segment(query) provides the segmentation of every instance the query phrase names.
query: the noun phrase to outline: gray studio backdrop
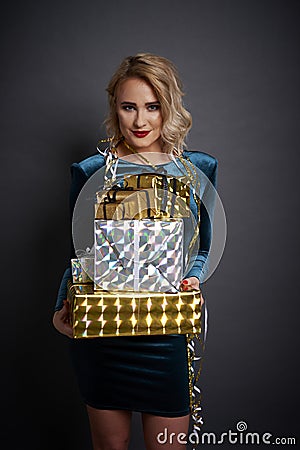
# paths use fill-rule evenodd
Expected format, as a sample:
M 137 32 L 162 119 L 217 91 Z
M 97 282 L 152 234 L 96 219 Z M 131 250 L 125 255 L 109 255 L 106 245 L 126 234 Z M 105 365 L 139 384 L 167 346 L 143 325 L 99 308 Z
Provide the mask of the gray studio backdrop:
M 214 155 L 219 161 L 218 189 L 225 208 L 228 226 L 228 239 L 221 264 L 205 285 L 204 293 L 210 313 L 206 356 L 200 385 L 203 392 L 204 431 L 219 433 L 235 430 L 237 422 L 245 421 L 250 432 L 270 433 L 275 437 L 297 436 L 297 372 L 299 276 L 296 271 L 299 251 L 298 227 L 299 137 L 296 128 L 299 124 L 299 2 L 290 0 L 269 0 L 131 1 L 16 1 L 2 10 L 1 128 L 2 260 L 2 290 L 1 323 L 3 353 L 1 401 L 7 434 L 0 447 L 7 449 L 50 450 L 54 449 L 90 450 L 91 446 L 86 412 L 80 398 L 68 357 L 67 340 L 53 329 L 51 321 L 58 285 L 69 255 L 68 198 L 70 178 L 69 165 L 94 153 L 97 139 L 104 135 L 103 121 L 106 113 L 105 85 L 123 57 L 141 51 L 148 51 L 168 57 L 177 65 L 185 86 L 185 105 L 193 114 L 193 126 L 188 142 L 190 149 L 201 150 Z M 140 416 L 136 413 L 133 420 L 131 450 L 143 450 Z M 241 447 L 224 442 L 223 448 Z

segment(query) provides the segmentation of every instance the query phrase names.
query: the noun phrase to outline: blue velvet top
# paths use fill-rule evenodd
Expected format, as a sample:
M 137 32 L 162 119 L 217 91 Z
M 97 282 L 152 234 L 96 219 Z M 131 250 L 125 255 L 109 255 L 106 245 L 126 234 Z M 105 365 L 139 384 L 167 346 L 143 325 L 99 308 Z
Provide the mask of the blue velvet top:
M 71 166 L 71 173 L 72 177 L 70 193 L 70 210 L 72 218 L 74 208 L 79 194 L 88 179 L 103 167 L 102 175 L 104 172 L 105 161 L 103 155 L 97 154 L 83 160 L 79 163 L 73 163 Z M 185 278 L 195 276 L 201 281 L 201 274 L 207 261 L 211 240 L 211 226 L 208 211 L 212 215 L 213 202 L 204 205 L 202 200 L 200 211 L 201 218 L 200 229 L 200 244 L 198 254 L 191 269 L 185 276 Z M 205 193 L 208 186 L 208 179 L 216 188 L 217 170 L 217 160 L 213 157 L 204 152 L 184 151 L 182 156 L 192 162 L 197 169 L 197 172 L 200 179 L 200 191 L 199 195 L 201 200 L 205 197 Z M 59 289 L 55 307 L 55 311 L 60 310 L 67 295 L 67 282 L 71 277 L 71 267 L 68 266 L 63 275 Z M 145 165 L 133 164 L 119 158 L 118 175 L 133 173 L 137 173 L 138 166 L 142 166 L 145 171 Z M 174 162 L 172 161 L 163 165 L 169 175 L 178 176 L 182 174 Z M 191 200 L 190 209 L 197 219 L 197 208 L 192 196 Z M 72 242 L 70 259 L 76 257 L 74 247 Z M 151 170 L 147 170 L 153 172 L 152 166 L 148 166 Z M 183 167 L 181 162 L 177 160 L 178 164 Z

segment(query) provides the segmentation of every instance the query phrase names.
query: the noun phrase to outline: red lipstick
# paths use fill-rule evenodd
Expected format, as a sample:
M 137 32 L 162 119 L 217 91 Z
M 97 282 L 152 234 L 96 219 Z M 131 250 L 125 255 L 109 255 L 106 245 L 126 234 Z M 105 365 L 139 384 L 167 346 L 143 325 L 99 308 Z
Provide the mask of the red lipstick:
M 147 136 L 150 132 L 151 131 L 132 131 L 132 132 L 135 136 L 139 138 L 143 138 Z

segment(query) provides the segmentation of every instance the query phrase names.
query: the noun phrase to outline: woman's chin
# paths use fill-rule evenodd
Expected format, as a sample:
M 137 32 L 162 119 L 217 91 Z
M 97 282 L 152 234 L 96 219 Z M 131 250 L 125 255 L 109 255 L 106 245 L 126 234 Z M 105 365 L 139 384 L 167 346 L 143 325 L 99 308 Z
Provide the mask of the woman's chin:
M 160 137 L 154 140 L 153 139 L 149 139 L 149 136 L 142 138 L 135 137 L 125 138 L 128 145 L 130 146 L 134 149 L 140 152 L 162 152 L 162 146 L 160 142 Z

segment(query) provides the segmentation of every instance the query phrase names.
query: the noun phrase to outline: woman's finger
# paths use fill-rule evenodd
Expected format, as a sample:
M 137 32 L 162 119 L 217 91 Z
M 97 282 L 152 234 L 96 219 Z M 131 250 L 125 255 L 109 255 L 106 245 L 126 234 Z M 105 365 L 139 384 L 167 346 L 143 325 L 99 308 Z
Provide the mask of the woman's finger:
M 73 329 L 71 325 L 67 324 L 66 324 L 64 328 L 64 333 L 62 334 L 64 334 L 70 338 L 73 338 Z
M 181 283 L 180 287 L 182 291 L 186 291 L 189 290 L 189 280 L 187 279 L 185 279 L 181 281 Z
M 190 277 L 183 280 L 182 280 L 181 284 L 181 288 L 183 291 L 187 291 L 195 289 L 196 290 L 200 289 L 199 288 L 199 279 L 195 277 Z
M 55 312 L 53 318 L 53 324 L 56 329 L 61 333 L 71 338 L 73 337 L 73 329 L 71 324 L 71 320 L 69 306 L 68 304 L 64 303 L 64 307 L 60 310 Z
M 190 291 L 188 290 L 192 289 L 192 285 L 190 279 L 191 278 L 188 278 L 182 281 L 182 290 L 185 291 Z
M 202 292 L 200 295 L 200 304 L 202 307 L 205 301 L 202 295 Z

